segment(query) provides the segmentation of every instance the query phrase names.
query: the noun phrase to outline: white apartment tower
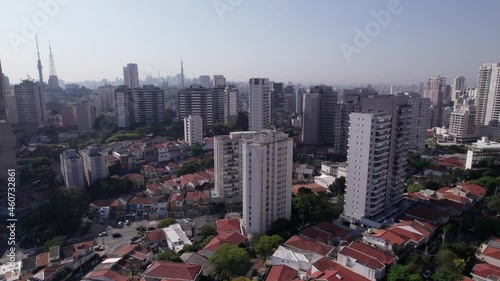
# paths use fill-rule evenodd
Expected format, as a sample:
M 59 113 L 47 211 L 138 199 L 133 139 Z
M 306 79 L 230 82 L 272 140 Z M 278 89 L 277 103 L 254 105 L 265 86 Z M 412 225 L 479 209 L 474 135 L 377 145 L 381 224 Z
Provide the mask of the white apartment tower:
M 139 83 L 138 68 L 137 64 L 133 63 L 130 63 L 123 67 L 124 85 L 125 85 L 132 89 L 139 87 Z
M 114 93 L 115 99 L 115 106 L 116 110 L 117 122 L 119 128 L 126 128 L 130 126 L 133 122 L 133 105 L 132 90 L 127 86 L 120 86 L 115 89 Z
M 79 133 L 81 134 L 91 132 L 93 129 L 94 122 L 96 118 L 97 113 L 96 108 L 93 101 L 84 99 L 77 103 L 76 108 L 76 119 Z
M 197 115 L 189 115 L 188 117 L 184 118 L 184 132 L 185 140 L 189 145 L 198 144 L 203 144 L 203 121 L 201 116 Z
M 16 97 L 16 101 L 18 116 L 19 124 L 23 125 L 34 126 L 38 127 L 42 126 L 46 123 L 47 119 L 46 104 L 45 95 L 43 89 L 39 84 L 34 82 L 30 80 L 24 80 L 22 83 L 14 86 L 14 92 Z
M 83 162 L 84 175 L 85 179 L 85 183 L 89 186 L 98 180 L 106 178 L 108 175 L 107 167 L 105 161 L 105 156 L 99 151 L 98 147 L 88 147 L 80 152 Z
M 449 135 L 453 137 L 455 142 L 462 144 L 467 143 L 471 143 L 477 140 L 479 136 L 478 133 L 478 126 L 476 126 L 476 107 L 471 105 L 472 106 L 462 106 L 457 110 L 451 113 L 449 125 Z
M 249 81 L 249 108 L 250 112 L 249 117 L 249 130 L 259 132 L 271 125 L 271 90 L 268 78 L 251 78 Z
M 225 88 L 224 97 L 224 121 L 227 123 L 231 122 L 231 123 L 235 124 L 238 122 L 238 118 L 240 109 L 239 92 L 238 88 L 230 85 Z
M 380 96 L 376 98 L 365 98 L 361 100 L 362 113 L 351 113 L 350 118 L 348 160 L 348 174 L 345 201 L 344 216 L 353 222 L 359 222 L 366 225 L 377 226 L 376 222 L 380 222 L 398 210 L 396 208 L 401 201 L 404 189 L 404 183 L 406 174 L 407 156 L 409 144 L 411 109 L 407 97 L 391 96 Z
M 476 120 L 479 124 L 488 125 L 495 127 L 500 127 L 500 63 L 485 63 L 480 66 L 478 75 L 476 91 Z
M 85 187 L 84 175 L 83 170 L 83 163 L 82 159 L 76 150 L 65 150 L 60 156 L 61 169 L 66 187 L 71 187 L 69 186 L 83 188 Z
M 218 197 L 223 198 L 227 202 L 236 203 L 240 203 L 242 199 L 243 179 L 242 174 L 243 170 L 242 153 L 242 142 L 246 139 L 252 138 L 257 133 L 249 131 L 244 132 L 231 132 L 230 135 L 214 136 L 214 186 Z
M 286 133 L 279 131 L 264 130 L 249 139 L 242 142 L 243 179 L 243 223 L 248 233 L 259 233 L 266 232 L 274 221 L 281 218 L 290 219 L 291 215 L 291 199 L 293 148 L 293 141 Z

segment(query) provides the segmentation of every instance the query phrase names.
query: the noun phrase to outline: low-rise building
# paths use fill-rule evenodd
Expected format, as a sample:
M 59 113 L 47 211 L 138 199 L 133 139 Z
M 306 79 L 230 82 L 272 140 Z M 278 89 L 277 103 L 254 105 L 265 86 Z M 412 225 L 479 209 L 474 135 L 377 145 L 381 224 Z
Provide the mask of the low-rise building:
M 191 242 L 184 231 L 182 230 L 181 226 L 177 223 L 178 224 L 173 224 L 162 230 L 166 233 L 165 234 L 166 240 L 168 247 L 176 253 L 183 249 L 184 245 L 191 244 Z
M 177 263 L 160 261 L 155 261 L 151 266 L 146 269 L 143 274 L 144 281 L 160 281 L 165 280 L 188 281 L 198 281 L 201 279 L 202 275 L 203 266 L 192 264 Z
M 483 165 L 487 164 L 492 161 L 495 161 L 500 158 L 500 143 L 488 140 L 488 137 L 482 137 L 482 139 L 470 145 L 467 152 L 467 158 L 465 168 L 470 169 Z

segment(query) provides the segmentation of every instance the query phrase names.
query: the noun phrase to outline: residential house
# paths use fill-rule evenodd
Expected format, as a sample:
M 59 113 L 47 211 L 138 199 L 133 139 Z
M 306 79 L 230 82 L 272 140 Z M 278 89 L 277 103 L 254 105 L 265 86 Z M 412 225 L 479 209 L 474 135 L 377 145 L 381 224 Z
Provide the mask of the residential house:
M 170 175 L 175 176 L 177 171 L 181 166 L 180 164 L 177 164 L 173 162 L 169 162 L 169 163 L 165 165 L 166 170 L 168 171 Z
M 397 256 L 394 255 L 364 244 L 359 242 L 352 242 L 347 246 L 341 246 L 341 249 L 338 254 L 337 259 L 338 263 L 373 281 L 382 279 L 385 275 L 386 267 L 396 262 Z
M 450 214 L 446 212 L 435 209 L 437 208 L 432 207 L 419 203 L 417 203 L 409 209 L 406 213 L 407 214 L 400 219 L 403 221 L 409 221 L 416 220 L 428 222 L 434 225 L 438 225 L 446 223 L 450 218 Z
M 105 207 L 108 211 L 105 217 L 100 218 L 110 221 L 122 220 L 125 218 L 127 207 L 127 198 L 116 198 L 114 199 L 96 200 L 90 204 L 90 208 L 96 213 L 99 213 Z
M 488 242 L 481 245 L 480 246 L 476 253 L 476 256 L 478 260 L 500 268 L 500 239 L 498 238 L 493 238 L 488 241 Z
M 184 215 L 184 193 L 174 193 L 170 196 L 169 201 L 169 212 L 171 217 L 182 218 Z
M 479 263 L 474 266 L 474 267 L 471 273 L 472 276 L 474 281 L 495 281 L 500 280 L 500 268 L 496 266 L 486 263 Z
M 155 166 L 154 166 L 150 164 L 146 164 L 148 165 L 144 165 L 141 169 L 141 172 L 144 176 L 146 185 L 149 184 L 159 183 L 159 176 L 156 170 Z
M 201 192 L 197 190 L 195 191 L 189 191 L 186 193 L 185 202 L 185 206 L 186 214 L 192 215 L 195 216 L 200 214 L 199 207 L 200 207 L 201 199 Z
M 155 219 L 161 219 L 167 217 L 167 202 L 161 197 L 149 197 L 135 196 L 129 201 L 128 205 L 128 209 L 131 214 L 137 219 L 148 219 L 146 218 Z
M 451 172 L 447 169 L 442 167 L 436 166 L 429 166 L 424 169 L 424 176 L 435 176 L 440 177 L 444 175 L 449 175 L 450 173 Z
M 303 278 L 311 268 L 312 264 L 313 264 L 322 258 L 324 258 L 324 256 L 313 252 L 301 250 L 296 248 L 285 245 L 278 246 L 278 248 L 268 260 L 267 263 L 272 266 L 285 265 L 297 271 L 300 278 Z
M 66 270 L 69 274 L 70 273 L 70 269 L 68 269 L 65 265 L 61 264 L 57 264 L 50 266 L 39 271 L 32 276 L 36 280 L 51 281 L 56 280 L 57 274 L 62 271 Z
M 314 181 L 314 177 L 315 167 L 312 165 L 304 164 L 300 164 L 294 163 L 293 166 L 293 177 L 295 181 L 302 182 L 312 182 Z
M 326 244 L 322 244 L 314 241 L 314 240 L 309 239 L 298 236 L 294 235 L 296 236 L 293 236 L 283 244 L 298 249 L 315 253 L 324 256 L 330 256 L 332 252 L 333 248 L 333 247 Z
M 192 264 L 177 263 L 161 261 L 155 261 L 152 265 L 145 270 L 143 274 L 144 281 L 163 281 L 167 280 L 184 281 L 198 281 L 201 279 L 202 275 L 203 266 Z
M 146 194 L 151 197 L 156 197 L 161 196 L 163 195 L 162 189 L 163 186 L 162 184 L 157 183 L 155 184 L 148 184 L 146 187 Z M 166 190 L 166 186 L 164 189 L 163 190 Z
M 311 269 L 307 273 L 307 277 L 313 280 L 318 281 L 340 281 L 338 280 L 347 281 L 368 281 L 371 280 L 338 263 L 332 260 L 325 257 L 319 260 L 312 264 Z
M 212 274 L 215 270 L 208 260 L 209 259 L 205 257 L 196 253 L 190 252 L 184 252 L 180 257 L 181 260 L 186 264 L 194 264 L 202 266 L 202 272 L 204 276 L 208 276 Z
M 455 189 L 462 190 L 460 191 L 464 192 L 467 197 L 471 199 L 475 202 L 479 201 L 484 198 L 485 194 L 486 196 L 487 188 L 478 185 L 467 183 L 458 183 Z
M 162 229 L 158 229 L 160 230 L 155 230 L 147 232 L 146 235 L 146 239 L 149 249 L 154 249 L 161 245 L 167 244 L 166 243 L 166 235 L 164 230 Z
M 238 232 L 220 232 L 202 249 L 197 253 L 204 256 L 208 258 L 213 255 L 218 248 L 225 244 L 231 244 L 235 246 L 240 246 L 246 242 L 246 237 Z
M 267 274 L 265 281 L 297 281 L 301 280 L 298 276 L 298 270 L 292 268 L 286 265 L 273 265 L 275 266 L 271 266 Z
M 178 252 L 183 249 L 184 245 L 189 244 L 191 244 L 191 242 L 187 236 L 186 234 L 178 223 L 176 223 L 162 229 L 164 231 L 167 244 L 170 249 L 177 253 Z
M 216 220 L 216 228 L 218 233 L 225 232 L 231 233 L 232 232 L 241 232 L 240 220 L 236 218 L 231 218 L 233 219 L 220 219 Z
M 165 144 L 156 144 L 153 146 L 157 149 L 158 153 L 158 160 L 156 161 L 160 162 L 169 161 L 171 158 L 169 153 L 169 149 L 167 145 Z
M 127 177 L 134 182 L 134 187 L 137 189 L 141 189 L 145 187 L 145 180 L 144 175 L 137 173 L 131 173 L 126 175 L 126 177 Z

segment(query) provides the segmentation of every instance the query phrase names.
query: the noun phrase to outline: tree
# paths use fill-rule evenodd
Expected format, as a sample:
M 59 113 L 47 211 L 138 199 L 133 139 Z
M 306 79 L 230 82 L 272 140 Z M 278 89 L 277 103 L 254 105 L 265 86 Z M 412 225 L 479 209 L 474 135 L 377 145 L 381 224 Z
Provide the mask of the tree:
M 500 213 L 500 194 L 496 194 L 498 195 L 495 195 L 486 199 L 486 205 L 489 211 L 491 211 L 495 213 Z
M 236 125 L 236 130 L 244 131 L 248 131 L 249 129 L 249 116 L 248 112 L 239 112 L 238 115 L 238 121 Z
M 163 252 L 155 255 L 155 260 L 165 261 L 178 262 L 182 262 L 179 255 L 176 254 L 170 250 L 166 250 Z
M 337 178 L 333 184 L 329 186 L 330 191 L 337 196 L 344 194 L 346 186 L 346 179 L 344 176 L 340 176 L 342 177 Z
M 67 241 L 67 237 L 65 236 L 57 236 L 49 240 L 45 243 L 45 247 L 47 251 L 48 250 L 52 247 L 55 246 L 62 246 L 66 245 Z
M 254 249 L 256 253 L 266 258 L 271 255 L 276 248 L 283 243 L 283 239 L 278 235 L 274 235 L 270 236 L 264 235 L 259 240 L 257 244 L 255 245 Z
M 116 179 L 118 178 L 106 178 L 95 182 L 88 188 L 88 192 L 90 196 L 91 200 L 102 199 L 106 199 L 116 197 L 125 194 L 129 194 L 134 188 L 134 182 L 126 177 Z
M 456 254 L 449 250 L 445 249 L 441 250 L 440 250 L 437 255 L 437 262 L 439 266 L 444 267 L 448 267 L 452 268 L 453 266 L 453 261 L 458 258 Z
M 407 191 L 409 193 L 417 192 L 426 188 L 425 187 L 425 186 L 417 182 L 416 182 L 414 183 L 413 183 L 409 185 L 408 184 Z
M 210 264 L 214 267 L 215 272 L 219 274 L 227 274 L 230 278 L 237 275 L 243 274 L 246 272 L 243 272 L 250 260 L 248 253 L 243 249 L 238 247 L 231 244 L 224 244 L 218 249 L 216 251 L 209 259 Z
M 458 258 L 453 260 L 453 264 L 457 272 L 463 272 L 466 266 L 466 263 L 464 259 Z
M 165 228 L 173 224 L 177 223 L 177 221 L 175 219 L 171 218 L 167 218 L 162 220 L 157 224 L 157 227 L 158 229 L 163 228 Z
M 262 237 L 266 234 L 263 233 L 253 233 L 252 232 L 251 237 L 249 241 L 251 247 L 254 248 L 256 246 L 260 239 Z
M 139 226 L 137 229 L 139 237 L 140 236 L 144 235 L 147 231 L 147 228 L 144 226 Z
M 232 281 L 253 281 L 249 278 L 245 277 L 241 276 L 242 277 L 233 278 Z
M 201 229 L 201 232 L 203 239 L 207 238 L 207 237 L 216 235 L 217 233 L 216 229 L 212 226 L 207 224 L 208 225 L 204 225 Z
M 408 281 L 406 280 L 417 281 L 422 280 L 419 274 L 417 273 L 410 273 L 407 265 L 392 265 L 387 274 L 387 280 L 390 281 Z
M 198 157 L 203 154 L 204 151 L 203 150 L 201 145 L 199 144 L 193 144 L 192 147 L 193 155 L 194 157 Z
M 444 267 L 439 267 L 433 275 L 431 276 L 432 280 L 437 281 L 453 281 L 460 280 L 462 276 L 453 269 L 451 269 Z
M 230 133 L 233 126 L 232 124 L 228 123 L 216 123 L 214 126 L 214 135 L 227 135 Z

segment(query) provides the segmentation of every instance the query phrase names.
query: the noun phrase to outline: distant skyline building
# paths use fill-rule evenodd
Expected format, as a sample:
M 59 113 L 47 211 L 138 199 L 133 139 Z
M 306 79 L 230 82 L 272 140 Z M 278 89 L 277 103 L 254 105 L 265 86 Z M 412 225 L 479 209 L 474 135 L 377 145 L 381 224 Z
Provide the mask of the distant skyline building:
M 4 97 L 6 109 L 6 120 L 10 122 L 11 125 L 15 125 L 19 124 L 19 118 L 17 108 L 17 104 L 16 97 L 12 88 L 4 91 Z
M 209 75 L 200 75 L 198 79 L 198 82 L 202 87 L 207 88 L 211 88 L 212 84 L 211 79 Z
M 319 85 L 310 88 L 311 93 L 320 93 L 319 112 L 319 142 L 323 145 L 333 146 L 335 141 L 336 134 L 335 130 L 336 114 L 338 99 L 338 93 L 334 91 L 332 86 Z
M 107 167 L 105 161 L 105 155 L 101 153 L 98 147 L 89 147 L 79 151 L 82 158 L 83 164 L 84 173 L 85 181 L 86 185 L 89 186 L 95 182 L 102 179 L 107 178 L 108 174 Z
M 102 108 L 103 112 L 114 112 L 115 110 L 115 100 L 114 93 L 115 87 L 109 84 L 106 85 L 97 87 L 96 92 L 97 94 L 101 96 L 102 102 Z
M 4 75 L 2 71 L 2 67 L 1 62 L 0 60 L 0 121 L 5 121 L 7 118 L 6 102 L 5 95 L 6 85 L 4 85 Z
M 202 118 L 203 124 L 203 132 L 207 133 L 212 130 L 215 123 L 214 100 L 214 90 L 205 88 L 198 85 L 191 85 L 190 87 L 182 89 L 178 93 L 178 116 L 180 120 L 182 120 L 190 115 L 198 115 Z
M 61 153 L 60 156 L 61 170 L 64 180 L 66 187 L 72 187 L 85 188 L 84 172 L 83 167 L 83 162 L 81 157 L 76 150 L 72 149 L 71 150 L 67 150 Z
M 307 93 L 303 95 L 303 99 L 302 122 L 302 130 L 301 139 L 303 144 L 308 145 L 319 145 L 319 139 L 320 121 L 319 123 L 320 115 L 320 93 L 315 92 L 313 93 Z
M 21 84 L 14 85 L 14 92 L 16 97 L 16 101 L 19 123 L 20 125 L 24 125 L 28 126 L 37 127 L 43 126 L 47 122 L 46 101 L 44 91 L 40 84 L 35 82 L 31 80 L 23 80 Z
M 149 124 L 157 122 L 163 122 L 165 119 L 165 109 L 164 92 L 160 88 L 150 85 L 145 85 L 142 87 L 137 87 L 132 90 L 132 105 L 133 119 L 134 123 L 139 124 Z
M 8 170 L 11 169 L 15 169 L 17 174 L 16 180 L 18 180 L 19 171 L 17 169 L 16 148 L 17 144 L 16 141 L 16 137 L 14 134 L 12 126 L 9 121 L 4 120 L 0 120 L 0 179 L 0 183 L 5 187 L 4 190 L 7 191 L 6 186 L 7 188 Z
M 213 75 L 213 87 L 225 87 L 227 85 L 226 80 L 226 78 L 222 75 Z
M 249 112 L 250 110 L 249 119 L 249 130 L 259 132 L 271 125 L 271 90 L 268 78 L 251 78 L 249 81 Z
M 296 106 L 295 113 L 299 115 L 302 115 L 303 113 L 303 97 L 306 92 L 307 92 L 305 88 L 300 87 L 297 89 L 295 101 L 296 101 Z
M 232 85 L 228 85 L 225 89 L 224 94 L 224 121 L 227 123 L 232 122 L 230 123 L 237 124 L 238 122 L 240 109 L 240 105 L 239 90 L 238 88 Z
M 252 138 L 257 132 L 246 131 L 244 132 L 232 132 L 228 135 L 214 136 L 214 188 L 218 197 L 223 198 L 229 204 L 242 202 L 243 188 L 243 165 L 242 144 L 243 140 Z
M 463 95 L 464 95 L 465 87 L 465 78 L 462 76 L 458 76 L 454 78 L 451 91 L 452 89 L 451 102 L 452 100 L 455 104 L 459 98 Z
M 483 63 L 479 68 L 477 83 L 476 102 L 476 122 L 480 124 L 487 125 L 494 127 L 500 127 L 500 63 Z
M 285 115 L 284 92 L 283 83 L 274 82 L 272 83 L 271 98 L 271 124 L 277 128 L 281 128 L 286 127 L 287 116 Z
M 192 145 L 197 144 L 202 145 L 203 143 L 203 121 L 201 116 L 197 115 L 188 115 L 190 116 L 184 118 L 184 136 L 185 142 L 192 146 Z
M 92 132 L 94 123 L 97 116 L 96 108 L 94 102 L 85 98 L 76 104 L 76 118 L 78 130 L 79 134 L 83 134 Z
M 409 128 L 410 132 L 409 139 L 409 149 L 417 151 L 421 153 L 425 152 L 426 144 L 426 132 L 430 125 L 431 120 L 430 117 L 430 109 L 431 103 L 429 98 L 425 98 L 421 97 L 418 93 L 411 93 L 405 92 L 398 95 L 408 97 L 408 102 L 411 106 L 411 119 Z
M 291 217 L 291 207 L 292 195 L 290 191 L 292 187 L 293 140 L 285 133 L 281 131 L 262 130 L 260 133 L 247 140 L 243 141 L 242 146 L 243 176 L 243 224 L 247 233 L 263 233 L 270 229 L 273 222 L 279 219 L 284 219 L 289 220 Z
M 139 79 L 138 68 L 137 64 L 133 63 L 128 63 L 124 68 L 123 66 L 124 85 L 127 86 L 132 89 L 139 87 Z
M 431 128 L 436 127 L 442 127 L 443 123 L 442 117 L 444 104 L 443 103 L 445 97 L 446 85 L 446 78 L 442 77 L 439 75 L 434 75 L 429 78 L 425 86 L 423 98 L 429 98 L 431 102 L 432 107 L 431 108 Z
M 115 90 L 114 94 L 115 98 L 115 105 L 116 109 L 117 123 L 119 128 L 125 128 L 130 127 L 133 123 L 133 99 L 132 90 L 127 86 L 118 86 Z
M 61 110 L 62 126 L 65 128 L 73 128 L 77 127 L 76 116 L 76 107 L 72 105 L 62 105 Z

